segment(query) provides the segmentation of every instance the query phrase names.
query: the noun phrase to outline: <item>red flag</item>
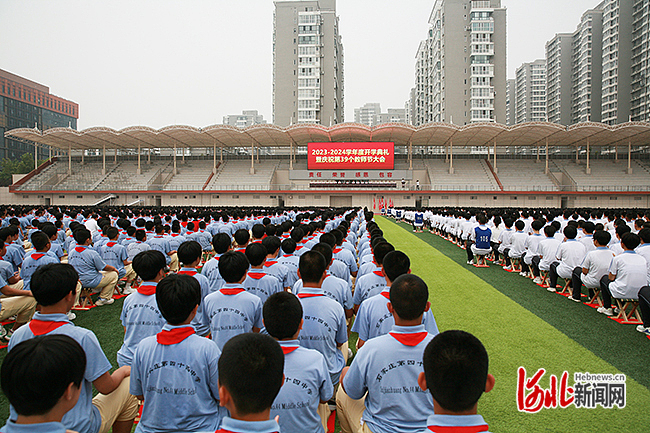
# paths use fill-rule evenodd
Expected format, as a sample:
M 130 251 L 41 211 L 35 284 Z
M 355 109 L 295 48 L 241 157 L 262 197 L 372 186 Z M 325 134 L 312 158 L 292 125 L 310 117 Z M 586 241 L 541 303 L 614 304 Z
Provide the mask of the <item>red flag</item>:
M 389 206 L 390 208 L 394 207 L 392 197 L 390 200 Z
M 373 197 L 373 210 L 376 209 L 376 198 Z

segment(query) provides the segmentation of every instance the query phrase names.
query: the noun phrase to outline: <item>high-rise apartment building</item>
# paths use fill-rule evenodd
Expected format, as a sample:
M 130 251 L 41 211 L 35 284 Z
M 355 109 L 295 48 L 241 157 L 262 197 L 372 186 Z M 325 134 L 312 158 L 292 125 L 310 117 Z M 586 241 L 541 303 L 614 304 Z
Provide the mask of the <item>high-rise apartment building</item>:
M 79 111 L 78 104 L 51 94 L 48 87 L 6 71 L 0 69 L 0 159 L 8 158 L 12 159 L 19 158 L 23 153 L 34 153 L 34 146 L 4 137 L 5 131 L 17 128 L 32 128 L 36 127 L 41 130 L 57 127 L 69 127 L 76 130 Z M 39 147 L 39 159 L 46 159 L 49 155 L 49 148 Z
M 480 122 L 506 122 L 506 9 L 501 7 L 501 0 L 436 0 L 429 21 L 430 27 L 427 38 L 420 43 L 416 59 L 416 87 L 414 124 L 419 125 L 431 122 L 452 122 L 458 125 Z
M 560 33 L 546 43 L 546 77 L 547 118 L 549 122 L 565 125 L 571 125 L 571 104 L 573 69 L 572 63 L 573 55 L 573 34 L 569 33 Z
M 632 121 L 641 121 L 650 122 L 650 49 L 649 45 L 650 37 L 650 3 L 646 0 L 634 0 L 633 7 L 633 21 L 631 71 L 631 104 L 630 111 Z
M 266 120 L 264 120 L 263 116 L 259 114 L 257 110 L 243 110 L 242 114 L 236 115 L 227 115 L 223 117 L 223 124 L 243 128 L 259 124 L 267 124 Z
M 375 126 L 375 116 L 381 113 L 381 108 L 379 103 L 366 103 L 362 107 L 354 109 L 354 122 L 362 124 L 369 126 Z
M 516 109 L 515 108 L 516 97 L 515 93 L 516 89 L 516 79 L 508 79 L 506 83 L 506 125 L 511 126 L 515 124 Z
M 275 1 L 274 17 L 273 56 L 273 123 L 282 126 L 299 123 L 319 123 L 327 126 L 344 122 L 344 105 L 343 48 L 339 31 L 339 19 L 336 13 L 336 0 Z
M 516 70 L 515 89 L 515 123 L 536 122 L 546 121 L 546 61 L 542 58 L 530 63 L 524 63 Z
M 595 8 L 586 11 L 582 16 L 573 37 L 572 48 L 573 52 L 572 65 L 572 107 L 571 124 L 588 121 L 601 122 L 602 88 L 602 44 L 603 2 Z

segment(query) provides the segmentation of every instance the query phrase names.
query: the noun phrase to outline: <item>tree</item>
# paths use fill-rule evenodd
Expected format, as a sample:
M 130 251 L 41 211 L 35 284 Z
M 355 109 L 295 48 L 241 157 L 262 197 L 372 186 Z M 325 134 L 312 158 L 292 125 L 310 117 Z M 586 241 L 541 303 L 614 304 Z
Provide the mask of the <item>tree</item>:
M 34 170 L 34 160 L 33 155 L 29 153 L 25 153 L 18 159 L 13 160 L 5 157 L 0 163 L 0 186 L 8 186 L 12 184 L 12 174 L 26 174 L 33 170 Z M 39 165 L 43 163 L 45 161 L 39 161 Z

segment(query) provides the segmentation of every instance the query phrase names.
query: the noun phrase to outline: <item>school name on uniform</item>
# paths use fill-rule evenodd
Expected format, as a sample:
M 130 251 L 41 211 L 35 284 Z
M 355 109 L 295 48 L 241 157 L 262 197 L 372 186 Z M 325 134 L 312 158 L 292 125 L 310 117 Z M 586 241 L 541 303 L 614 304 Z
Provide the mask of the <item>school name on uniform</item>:
M 156 313 L 162 320 L 162 316 L 159 312 L 155 306 L 147 304 L 140 304 L 134 303 L 126 308 L 125 312 L 127 313 L 137 308 L 141 308 L 147 310 L 151 310 L 149 311 Z
M 156 363 L 148 370 L 146 375 L 147 377 L 152 373 L 157 370 L 163 368 L 168 368 L 172 367 L 174 368 L 185 369 L 193 378 L 194 382 L 200 383 L 201 381 L 200 377 L 197 374 L 190 366 L 182 362 L 170 361 L 161 361 L 160 363 Z
M 379 319 L 379 320 L 375 326 L 375 330 L 379 330 L 384 322 L 390 318 L 392 318 L 393 317 L 391 313 L 387 313 Z
M 196 395 L 196 389 L 180 388 L 175 388 L 167 387 L 159 388 L 152 386 L 148 386 L 146 390 L 147 392 L 151 392 L 159 394 L 187 395 Z
M 517 407 L 520 412 L 536 413 L 543 409 L 565 408 L 572 406 L 579 408 L 594 409 L 598 406 L 607 409 L 611 409 L 615 406 L 622 409 L 626 406 L 626 376 L 622 374 L 613 375 L 607 374 L 574 373 L 574 386 L 568 386 L 569 373 L 565 370 L 560 377 L 559 386 L 557 376 L 550 374 L 548 390 L 543 388 L 538 384 L 547 371 L 543 368 L 539 369 L 532 377 L 528 378 L 524 367 L 519 367 L 518 371 L 517 392 Z
M 222 307 L 214 310 L 209 316 L 210 320 L 211 319 L 217 314 L 222 313 L 234 313 L 234 314 L 239 316 L 245 320 L 245 321 L 249 321 L 246 315 L 238 309 L 234 308 L 226 307 Z
M 310 320 L 316 322 L 324 327 L 329 332 L 334 332 L 334 330 L 325 320 L 320 317 L 305 315 L 303 320 Z
M 290 384 L 295 386 L 298 387 L 304 391 L 309 395 L 313 395 L 313 391 L 311 387 L 306 383 L 297 378 L 285 377 L 285 384 Z M 301 407 L 305 407 L 309 406 L 309 403 L 306 403 L 305 406 L 298 406 Z
M 416 360 L 412 360 L 399 360 L 398 361 L 389 363 L 388 365 L 380 370 L 380 373 L 377 374 L 376 379 L 379 382 L 381 382 L 383 378 L 388 372 L 402 367 L 417 366 L 422 369 L 424 362 Z
M 419 393 L 423 393 L 422 389 L 418 386 L 404 386 L 402 387 L 380 387 L 380 392 L 383 394 L 400 394 Z

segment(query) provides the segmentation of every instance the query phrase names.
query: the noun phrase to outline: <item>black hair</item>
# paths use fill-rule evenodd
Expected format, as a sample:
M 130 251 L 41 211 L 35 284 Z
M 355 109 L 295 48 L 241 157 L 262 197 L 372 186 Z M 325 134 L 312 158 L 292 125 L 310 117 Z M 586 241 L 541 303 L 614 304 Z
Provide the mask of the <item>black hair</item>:
M 232 397 L 233 403 L 240 415 L 246 415 L 260 413 L 270 408 L 278 393 L 283 383 L 284 355 L 279 344 L 269 336 L 256 333 L 243 333 L 232 338 L 224 345 L 222 353 L 218 361 L 219 384 L 227 389 Z
M 251 231 L 253 236 L 253 238 L 258 239 L 262 238 L 265 234 L 266 232 L 264 225 L 260 224 L 256 224 L 252 227 Z
M 324 234 L 320 236 L 319 241 L 325 243 L 329 245 L 333 248 L 336 246 L 336 237 L 331 233 L 324 233 Z
M 474 407 L 485 390 L 488 371 L 488 354 L 482 343 L 474 336 L 464 331 L 450 330 L 439 334 L 429 343 L 425 349 L 423 358 L 424 370 L 427 386 L 433 397 L 442 408 L 454 412 L 462 412 L 470 410 Z
M 108 226 L 104 232 L 107 237 L 112 240 L 113 239 L 119 236 L 119 232 L 117 228 L 112 226 L 109 227 Z
M 337 246 L 342 244 L 344 238 L 344 234 L 343 231 L 336 229 L 335 229 L 330 232 L 332 234 L 333 234 L 336 240 L 336 244 Z
M 566 238 L 569 239 L 575 239 L 577 235 L 577 229 L 574 225 L 568 225 L 564 228 L 563 232 Z
M 77 388 L 81 386 L 86 367 L 86 355 L 80 344 L 68 335 L 55 334 L 39 336 L 23 341 L 15 346 L 5 357 L 0 372 L 0 380 L 2 389 L 7 398 L 18 414 L 23 416 L 44 415 L 54 408 L 71 383 Z
M 583 225 L 583 231 L 588 234 L 593 234 L 595 229 L 595 225 L 594 223 L 590 221 L 586 221 Z
M 609 232 L 602 230 L 596 230 L 593 235 L 593 239 L 597 241 L 601 246 L 607 246 L 611 240 L 611 235 Z
M 395 250 L 394 246 L 387 242 L 382 242 L 375 245 L 373 249 L 373 257 L 377 265 L 381 266 L 386 255 L 391 252 Z
M 43 249 L 50 243 L 50 239 L 49 238 L 46 234 L 41 231 L 35 231 L 31 236 L 31 241 L 33 246 L 36 251 L 39 251 Z
M 200 244 L 196 241 L 185 241 L 179 245 L 177 251 L 177 255 L 180 262 L 185 265 L 189 265 L 195 262 L 202 254 L 202 248 Z
M 538 219 L 537 219 L 532 222 L 531 226 L 533 229 L 533 230 L 537 231 L 541 230 L 544 226 L 544 222 L 542 220 Z
M 238 229 L 234 234 L 234 238 L 236 243 L 240 246 L 243 246 L 247 244 L 247 243 L 250 239 L 250 234 L 248 230 L 242 229 Z
M 76 293 L 77 284 L 79 277 L 77 272 L 71 264 L 54 263 L 39 266 L 32 275 L 30 283 L 30 289 L 36 301 L 43 306 L 48 306 L 56 304 L 71 292 Z
M 331 246 L 325 243 L 320 242 L 312 247 L 311 251 L 314 251 L 322 254 L 325 259 L 327 267 L 331 263 L 333 251 Z
M 150 249 L 152 250 L 143 251 L 137 254 L 132 261 L 132 268 L 141 279 L 145 281 L 153 280 L 158 274 L 160 270 L 166 268 L 166 259 L 163 253 L 157 250 Z
M 303 309 L 301 304 L 296 296 L 287 292 L 280 292 L 272 295 L 267 299 L 263 306 L 263 316 L 265 328 L 269 335 L 279 340 L 291 338 L 295 335 L 299 328 L 303 315 Z
M 279 238 L 275 236 L 268 236 L 262 240 L 262 244 L 266 249 L 268 254 L 275 254 L 279 250 L 281 246 L 281 242 Z
M 637 234 L 631 233 L 626 233 L 621 239 L 621 243 L 629 250 L 633 250 L 641 243 L 641 239 L 640 238 Z
M 327 265 L 325 259 L 321 253 L 313 251 L 309 251 L 300 256 L 299 267 L 300 277 L 304 283 L 318 283 L 325 272 Z
M 74 230 L 73 235 L 74 240 L 75 240 L 78 245 L 84 245 L 87 240 L 91 238 L 91 232 L 86 228 L 82 226 Z
M 383 269 L 385 274 L 390 281 L 395 281 L 395 279 L 401 275 L 406 274 L 410 268 L 410 260 L 408 256 L 404 253 L 400 251 L 392 251 L 386 254 L 382 262 Z
M 424 313 L 428 299 L 429 294 L 427 285 L 421 278 L 411 274 L 403 274 L 396 278 L 393 282 L 390 288 L 390 300 L 396 315 L 405 320 L 415 320 Z
M 477 220 L 480 225 L 483 225 L 487 223 L 487 217 L 482 213 L 478 215 Z
M 639 237 L 640 237 L 642 242 L 645 243 L 650 243 L 650 228 L 642 228 L 638 233 Z
M 172 325 L 177 325 L 182 323 L 187 320 L 194 308 L 201 303 L 201 291 L 199 282 L 193 276 L 178 274 L 170 274 L 161 280 L 158 284 L 156 290 L 156 300 L 160 312 L 167 322 Z
M 293 254 L 295 251 L 297 246 L 296 242 L 292 239 L 290 238 L 286 238 L 288 239 L 283 240 L 281 244 L 282 251 L 286 254 Z
M 237 251 L 228 251 L 220 257 L 218 265 L 219 269 L 219 272 L 226 283 L 235 283 L 239 282 L 248 270 L 250 264 L 245 254 Z
M 136 240 L 141 242 L 145 240 L 146 236 L 146 231 L 143 229 L 137 229 L 135 232 L 135 236 Z
M 212 240 L 212 244 L 214 249 L 217 254 L 223 254 L 228 250 L 231 245 L 231 240 L 229 236 L 225 233 L 218 233 L 213 236 Z
M 50 239 L 58 234 L 58 230 L 54 224 L 47 222 L 49 223 L 46 223 L 42 224 L 40 229 L 43 233 L 47 235 L 49 239 Z
M 245 250 L 245 254 L 251 266 L 259 266 L 263 264 L 265 260 L 267 255 L 267 251 L 265 247 L 261 243 L 257 242 L 258 243 L 253 243 L 248 245 Z
M 544 227 L 544 232 L 547 237 L 549 237 L 549 238 L 554 236 L 556 231 L 555 227 L 551 224 Z
M 517 220 L 515 223 L 515 228 L 520 231 L 524 229 L 525 225 L 524 221 L 520 220 Z

